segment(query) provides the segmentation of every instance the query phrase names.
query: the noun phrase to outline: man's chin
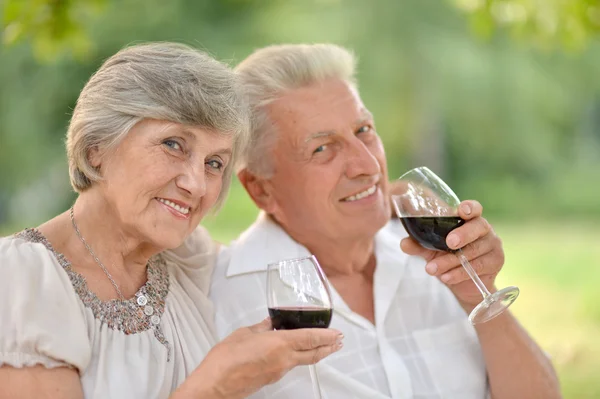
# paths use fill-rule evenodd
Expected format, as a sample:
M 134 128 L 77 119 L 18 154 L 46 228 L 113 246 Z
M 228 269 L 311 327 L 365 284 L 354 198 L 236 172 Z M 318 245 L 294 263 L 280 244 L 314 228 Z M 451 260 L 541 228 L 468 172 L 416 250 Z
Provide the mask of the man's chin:
M 375 236 L 376 233 L 387 224 L 391 217 L 388 212 L 380 212 L 374 213 L 360 215 L 360 218 L 356 218 L 354 223 L 352 227 L 348 227 L 349 230 L 358 231 L 362 232 L 366 235 L 370 235 Z

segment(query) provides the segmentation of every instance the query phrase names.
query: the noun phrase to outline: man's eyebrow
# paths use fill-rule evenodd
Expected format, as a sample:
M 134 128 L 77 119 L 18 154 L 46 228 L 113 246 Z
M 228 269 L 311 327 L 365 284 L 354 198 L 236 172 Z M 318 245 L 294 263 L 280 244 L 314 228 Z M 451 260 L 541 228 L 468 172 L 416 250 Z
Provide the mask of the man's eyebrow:
M 318 138 L 327 137 L 331 136 L 335 134 L 335 132 L 330 130 L 331 131 L 326 131 L 318 132 L 307 137 L 304 141 L 304 143 L 306 143 L 310 141 Z M 369 120 L 373 120 L 373 115 L 369 110 L 365 109 L 361 110 L 362 115 L 356 122 L 356 124 L 360 124 L 365 122 Z
M 324 131 L 322 132 L 318 132 L 314 134 L 311 135 L 304 140 L 304 143 L 308 143 L 310 141 L 318 138 L 327 137 L 331 136 L 335 134 L 334 131 Z
M 363 109 L 361 112 L 362 114 L 361 118 L 358 119 L 356 123 L 358 124 L 363 123 L 369 120 L 373 120 L 374 118 L 373 114 L 368 110 L 367 109 Z

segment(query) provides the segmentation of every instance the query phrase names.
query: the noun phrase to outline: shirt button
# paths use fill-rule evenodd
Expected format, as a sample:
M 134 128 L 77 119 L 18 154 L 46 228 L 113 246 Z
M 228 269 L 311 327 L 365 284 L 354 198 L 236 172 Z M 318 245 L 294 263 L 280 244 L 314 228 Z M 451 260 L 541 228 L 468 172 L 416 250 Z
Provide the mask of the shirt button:
M 146 305 L 148 301 L 147 300 L 146 296 L 142 295 L 141 295 L 137 298 L 137 302 L 139 306 L 143 306 Z
M 144 309 L 144 313 L 148 316 L 149 316 L 153 315 L 154 311 L 153 307 L 149 305 L 146 305 Z
M 157 315 L 153 315 L 150 320 L 152 324 L 157 325 L 160 323 L 160 319 Z

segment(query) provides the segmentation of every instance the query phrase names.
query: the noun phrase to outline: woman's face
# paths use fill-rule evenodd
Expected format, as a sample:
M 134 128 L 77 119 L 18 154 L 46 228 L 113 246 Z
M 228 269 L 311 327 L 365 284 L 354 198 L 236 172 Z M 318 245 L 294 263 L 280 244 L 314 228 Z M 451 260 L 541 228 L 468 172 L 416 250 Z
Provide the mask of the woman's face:
M 231 158 L 232 138 L 202 128 L 155 120 L 144 120 L 132 128 L 116 149 L 101 157 L 96 153 L 91 153 L 91 161 L 94 166 L 99 166 L 103 179 L 95 184 L 120 224 L 119 228 L 128 236 L 133 236 L 161 249 L 176 248 L 196 228 L 205 214 L 215 203 L 221 191 L 225 169 Z

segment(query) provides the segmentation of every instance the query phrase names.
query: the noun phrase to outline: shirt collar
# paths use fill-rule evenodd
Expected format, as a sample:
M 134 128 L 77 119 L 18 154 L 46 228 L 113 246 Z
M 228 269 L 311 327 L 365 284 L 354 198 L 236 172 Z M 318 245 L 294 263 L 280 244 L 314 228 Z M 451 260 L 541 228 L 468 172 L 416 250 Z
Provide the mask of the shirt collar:
M 227 271 L 227 277 L 254 272 L 266 271 L 268 264 L 287 259 L 291 259 L 303 257 L 312 255 L 305 247 L 294 240 L 274 221 L 268 216 L 265 212 L 261 211 L 256 221 L 231 244 L 231 259 Z
M 227 271 L 227 277 L 248 273 L 266 271 L 268 264 L 283 260 L 303 257 L 312 255 L 308 249 L 290 237 L 280 225 L 271 219 L 265 212 L 261 211 L 258 216 L 256 221 L 230 245 L 231 256 Z M 381 229 L 375 236 L 375 251 L 378 269 L 385 268 L 387 274 L 393 275 L 395 281 L 398 281 L 403 273 L 408 256 L 400 250 L 400 239 L 407 235 L 399 221 L 394 219 Z

